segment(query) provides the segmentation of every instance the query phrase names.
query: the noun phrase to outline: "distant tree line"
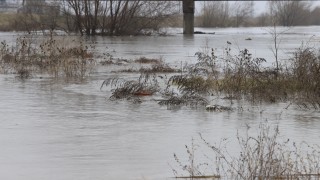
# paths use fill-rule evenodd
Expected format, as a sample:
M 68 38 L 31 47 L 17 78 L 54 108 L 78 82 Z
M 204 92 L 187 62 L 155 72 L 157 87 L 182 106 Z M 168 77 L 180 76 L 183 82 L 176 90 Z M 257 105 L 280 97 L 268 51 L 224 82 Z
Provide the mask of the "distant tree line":
M 66 32 L 75 32 L 84 35 L 126 35 L 147 34 L 158 30 L 162 27 L 182 25 L 181 2 L 169 1 L 161 1 L 123 0 L 53 0 L 49 1 L 41 0 L 23 0 L 23 7 L 18 10 L 18 14 L 14 22 L 10 22 L 10 28 L 6 27 L 7 30 L 29 31 L 35 31 L 44 30 L 42 32 L 58 30 L 62 30 Z M 293 1 L 267 1 L 268 11 L 255 16 L 254 1 L 236 1 L 232 2 L 226 1 L 209 1 L 201 2 L 202 4 L 200 11 L 195 20 L 195 25 L 202 27 L 229 27 L 252 26 L 269 26 L 278 25 L 285 26 L 308 25 L 320 25 L 320 7 L 312 8 L 312 2 L 308 1 L 297 0 Z
M 163 23 L 167 23 L 171 17 L 179 13 L 179 2 L 157 1 L 124 0 L 51 0 L 50 3 L 38 0 L 28 0 L 20 11 L 20 14 L 15 25 L 20 26 L 16 29 L 26 29 L 26 31 L 43 29 L 44 30 L 54 30 L 61 29 L 68 32 L 76 32 L 82 35 L 94 35 L 98 34 L 107 35 L 114 35 L 137 34 L 144 33 L 149 30 L 149 32 L 158 30 Z M 56 11 L 58 6 L 59 12 Z M 55 9 L 50 11 L 49 9 Z
M 267 1 L 268 9 L 269 10 L 264 13 L 259 14 L 258 16 L 254 16 L 254 1 L 238 1 L 231 3 L 227 1 L 222 1 L 202 2 L 202 7 L 199 15 L 196 19 L 197 26 L 206 27 L 228 27 L 251 26 L 266 26 L 275 25 L 286 26 L 309 25 L 320 25 L 320 7 L 312 8 L 312 2 L 308 1 L 297 0 L 293 1 Z

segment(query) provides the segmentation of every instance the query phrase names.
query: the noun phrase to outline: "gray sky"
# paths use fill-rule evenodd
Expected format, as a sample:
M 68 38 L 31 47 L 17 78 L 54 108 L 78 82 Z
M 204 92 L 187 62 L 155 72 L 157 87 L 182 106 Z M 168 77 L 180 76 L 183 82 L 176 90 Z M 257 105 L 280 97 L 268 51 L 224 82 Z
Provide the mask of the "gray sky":
M 256 15 L 261 13 L 267 11 L 267 1 L 256 1 L 254 2 L 255 4 L 255 13 L 254 11 L 255 15 Z M 197 12 L 195 13 L 200 13 L 201 9 L 201 3 L 203 2 L 198 1 L 194 2 L 197 4 L 195 4 L 196 6 L 196 10 Z M 233 3 L 231 0 L 230 3 Z
M 254 1 L 255 6 L 254 10 L 254 15 L 258 15 L 264 12 L 267 12 L 268 10 L 268 6 L 267 2 L 269 1 Z M 311 3 L 313 4 L 312 7 L 319 6 L 320 6 L 320 1 L 318 1 L 312 0 Z M 196 8 L 198 9 L 198 13 L 200 11 L 201 7 L 201 2 L 197 1 L 199 2 L 196 2 Z M 230 3 L 233 3 L 231 0 Z

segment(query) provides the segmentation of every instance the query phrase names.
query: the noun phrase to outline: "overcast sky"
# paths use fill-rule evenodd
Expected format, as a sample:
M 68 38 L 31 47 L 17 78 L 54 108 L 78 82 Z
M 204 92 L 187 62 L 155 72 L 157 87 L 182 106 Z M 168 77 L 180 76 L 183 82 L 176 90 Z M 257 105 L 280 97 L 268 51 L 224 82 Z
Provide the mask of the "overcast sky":
M 267 12 L 268 10 L 268 6 L 267 2 L 269 1 L 254 1 L 255 6 L 254 13 L 256 15 L 258 15 L 264 12 Z M 320 6 L 320 1 L 311 0 L 313 1 L 311 3 L 314 5 L 311 7 Z M 197 8 L 199 12 L 201 8 L 201 2 L 197 1 L 196 4 L 196 8 Z M 230 1 L 230 3 L 233 3 L 233 1 Z

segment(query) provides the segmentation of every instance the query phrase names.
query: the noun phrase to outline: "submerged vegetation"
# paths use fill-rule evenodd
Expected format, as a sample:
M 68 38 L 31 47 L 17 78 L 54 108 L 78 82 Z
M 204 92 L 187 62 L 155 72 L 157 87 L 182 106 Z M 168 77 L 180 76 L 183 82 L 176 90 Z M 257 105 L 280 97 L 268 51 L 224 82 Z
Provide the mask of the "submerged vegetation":
M 2 41 L 0 45 L 0 73 L 16 73 L 22 78 L 27 78 L 31 76 L 35 73 L 47 74 L 54 77 L 79 78 L 85 77 L 91 70 L 94 66 L 95 62 L 88 46 L 84 45 L 83 40 L 79 39 L 73 39 L 54 38 L 51 36 L 39 42 L 39 40 L 30 36 L 17 37 L 16 44 L 10 46 L 6 41 Z
M 163 98 L 157 102 L 161 105 L 172 105 L 205 106 L 210 105 L 210 100 L 214 97 L 222 97 L 231 101 L 244 99 L 253 103 L 266 102 L 270 103 L 283 102 L 290 102 L 290 104 L 296 104 L 302 108 L 311 109 L 309 108 L 320 109 L 320 57 L 317 53 L 317 49 L 301 46 L 287 62 L 282 64 L 277 63 L 278 68 L 266 67 L 262 64 L 267 61 L 263 58 L 254 58 L 247 48 L 240 51 L 238 55 L 231 54 L 231 47 L 226 48 L 225 56 L 221 57 L 216 56 L 214 50 L 205 49 L 205 52 L 200 52 L 196 53 L 197 61 L 195 64 L 187 65 L 181 70 L 175 70 L 160 61 L 150 60 L 143 58 L 135 61 L 141 64 L 152 63 L 152 68 L 140 68 L 140 70 L 129 69 L 120 72 L 139 72 L 144 76 L 147 74 L 152 75 L 154 83 L 161 79 L 165 83 L 161 85 L 155 83 L 156 87 L 151 94 L 159 93 Z M 123 92 L 124 96 L 136 94 L 132 91 L 137 84 L 127 83 L 120 83 L 118 87 L 115 86 L 116 97 L 123 97 L 118 94 L 125 89 L 130 89 L 130 94 Z M 165 77 L 160 74 L 169 72 L 174 74 Z M 146 86 L 141 81 L 141 75 L 138 81 L 139 86 Z M 110 81 L 105 81 L 102 85 L 108 85 Z
M 156 100 L 160 105 L 175 106 L 185 105 L 194 107 L 211 105 L 212 98 L 228 99 L 233 105 L 233 100 L 239 100 L 244 99 L 254 103 L 267 102 L 271 103 L 282 102 L 289 102 L 305 109 L 320 109 L 320 57 L 317 49 L 303 46 L 296 50 L 291 58 L 284 63 L 279 61 L 276 67 L 265 67 L 265 58 L 254 58 L 248 49 L 240 50 L 238 55 L 232 54 L 230 45 L 228 44 L 223 56 L 216 56 L 214 49 L 207 48 L 195 54 L 197 59 L 196 63 L 186 65 L 178 69 L 172 68 L 161 59 L 151 59 L 144 57 L 135 60 L 115 59 L 107 52 L 104 59 L 100 61 L 100 65 L 118 65 L 122 67 L 133 66 L 128 69 L 117 69 L 116 73 L 127 72 L 140 73 L 138 80 L 114 79 L 110 78 L 103 82 L 102 86 L 112 86 L 113 90 L 112 99 L 123 99 L 143 95 L 158 95 L 162 98 Z M 91 73 L 97 62 L 93 56 L 94 46 L 85 45 L 82 39 L 69 39 L 60 36 L 56 37 L 51 35 L 44 39 L 38 39 L 29 34 L 18 38 L 15 44 L 9 44 L 3 40 L 0 45 L 0 73 L 16 73 L 22 78 L 32 77 L 35 73 L 46 74 L 53 77 L 78 78 L 82 79 Z

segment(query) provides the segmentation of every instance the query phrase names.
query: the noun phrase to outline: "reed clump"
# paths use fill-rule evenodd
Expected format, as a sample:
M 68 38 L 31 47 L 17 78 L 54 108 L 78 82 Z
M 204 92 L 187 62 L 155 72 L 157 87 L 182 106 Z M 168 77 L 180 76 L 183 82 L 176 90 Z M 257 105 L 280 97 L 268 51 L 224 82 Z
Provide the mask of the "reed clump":
M 55 77 L 78 78 L 82 78 L 88 75 L 92 69 L 95 63 L 93 59 L 93 55 L 90 51 L 89 47 L 85 45 L 82 40 L 70 40 L 68 41 L 50 36 L 50 37 L 40 42 L 31 36 L 25 36 L 17 38 L 15 45 L 10 46 L 9 44 L 4 41 L 0 43 L 0 57 L 1 71 L 4 73 L 17 73 L 20 77 L 25 78 L 30 77 L 34 73 L 45 73 Z

